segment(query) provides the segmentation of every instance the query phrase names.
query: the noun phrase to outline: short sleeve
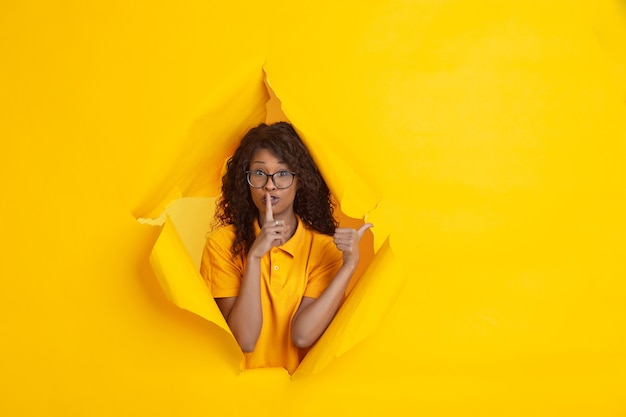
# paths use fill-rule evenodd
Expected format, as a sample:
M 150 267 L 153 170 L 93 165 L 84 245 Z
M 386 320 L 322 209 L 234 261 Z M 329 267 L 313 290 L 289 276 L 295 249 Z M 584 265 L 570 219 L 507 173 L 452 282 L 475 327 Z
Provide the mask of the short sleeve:
M 303 296 L 317 298 L 322 294 L 335 277 L 342 264 L 342 253 L 336 247 L 333 242 L 331 237 L 324 235 L 322 240 L 313 245 L 310 263 L 309 274 L 305 291 Z M 323 236 L 317 236 L 318 238 Z
M 234 258 L 231 251 L 232 239 L 231 233 L 224 230 L 218 230 L 210 235 L 207 239 L 202 258 L 200 272 L 205 282 L 210 289 L 214 298 L 234 297 L 238 295 L 243 273 L 243 262 L 238 258 Z

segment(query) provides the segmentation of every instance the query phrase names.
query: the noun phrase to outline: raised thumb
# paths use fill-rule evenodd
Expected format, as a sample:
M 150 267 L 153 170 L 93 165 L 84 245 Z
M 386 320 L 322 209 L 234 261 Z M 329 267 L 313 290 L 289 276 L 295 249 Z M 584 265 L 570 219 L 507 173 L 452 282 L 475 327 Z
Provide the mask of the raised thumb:
M 360 239 L 362 237 L 366 230 L 374 226 L 372 223 L 364 223 L 357 231 L 357 233 Z

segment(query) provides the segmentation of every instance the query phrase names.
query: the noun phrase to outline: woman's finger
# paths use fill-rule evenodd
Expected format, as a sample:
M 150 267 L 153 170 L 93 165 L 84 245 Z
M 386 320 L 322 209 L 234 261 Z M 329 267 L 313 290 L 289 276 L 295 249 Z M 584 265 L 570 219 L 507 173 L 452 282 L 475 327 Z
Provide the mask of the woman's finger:
M 366 230 L 374 226 L 372 223 L 364 223 L 357 231 L 357 233 L 360 239 L 362 237 Z
M 265 212 L 266 218 L 266 222 L 274 223 L 273 213 L 272 210 L 271 197 L 269 193 L 266 193 L 266 214 Z

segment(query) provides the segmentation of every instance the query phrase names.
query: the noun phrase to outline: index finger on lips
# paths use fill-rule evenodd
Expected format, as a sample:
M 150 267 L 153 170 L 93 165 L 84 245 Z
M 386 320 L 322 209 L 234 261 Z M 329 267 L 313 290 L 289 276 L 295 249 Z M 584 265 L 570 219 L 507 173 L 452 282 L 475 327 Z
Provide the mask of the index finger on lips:
M 269 193 L 266 193 L 266 221 L 269 222 L 274 222 L 273 214 L 272 210 L 271 197 Z

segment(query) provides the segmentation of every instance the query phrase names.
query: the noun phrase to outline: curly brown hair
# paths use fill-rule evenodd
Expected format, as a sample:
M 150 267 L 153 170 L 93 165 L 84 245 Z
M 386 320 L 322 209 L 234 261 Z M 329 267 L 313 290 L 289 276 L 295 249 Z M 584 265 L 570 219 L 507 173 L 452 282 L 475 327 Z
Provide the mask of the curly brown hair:
M 231 249 L 233 255 L 247 254 L 255 239 L 254 224 L 258 216 L 258 210 L 253 202 L 245 171 L 249 170 L 252 157 L 259 149 L 266 149 L 286 163 L 291 171 L 297 172 L 298 186 L 294 202 L 294 213 L 300 217 L 305 226 L 326 235 L 333 235 L 338 223 L 333 214 L 335 206 L 328 187 L 321 175 L 311 155 L 291 124 L 283 122 L 270 125 L 262 124 L 248 131 L 233 155 L 227 162 L 227 170 L 222 179 L 221 195 L 217 202 L 215 218 L 218 225 L 234 225 L 236 236 Z

